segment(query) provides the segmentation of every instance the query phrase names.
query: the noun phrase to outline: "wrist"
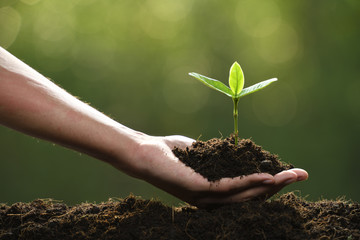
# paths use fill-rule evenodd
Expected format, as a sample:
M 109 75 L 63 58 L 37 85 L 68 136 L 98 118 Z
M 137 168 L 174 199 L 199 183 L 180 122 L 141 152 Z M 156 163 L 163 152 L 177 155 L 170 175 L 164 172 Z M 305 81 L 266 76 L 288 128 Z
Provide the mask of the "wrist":
M 144 133 L 133 130 L 122 125 L 118 124 L 114 131 L 112 131 L 115 135 L 109 139 L 108 147 L 110 147 L 106 150 L 108 153 L 108 158 L 104 160 L 119 170 L 120 170 L 131 176 L 138 178 L 142 178 L 142 173 L 146 170 L 145 162 L 143 158 L 143 147 L 144 143 L 149 142 L 152 137 Z

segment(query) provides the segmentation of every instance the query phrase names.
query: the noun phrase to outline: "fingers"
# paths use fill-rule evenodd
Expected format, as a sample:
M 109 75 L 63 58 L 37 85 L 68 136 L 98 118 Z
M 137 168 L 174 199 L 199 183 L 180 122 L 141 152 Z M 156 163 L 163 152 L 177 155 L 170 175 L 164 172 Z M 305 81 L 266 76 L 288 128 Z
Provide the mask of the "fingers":
M 251 175 L 234 178 L 223 178 L 218 181 L 214 182 L 210 182 L 206 181 L 208 185 L 208 188 L 196 189 L 192 189 L 197 193 L 195 197 L 189 202 L 192 204 L 199 207 L 209 207 L 213 205 L 217 205 L 234 202 L 239 202 L 247 200 L 251 198 L 252 193 L 251 189 L 255 189 L 261 186 L 266 186 L 274 184 L 275 180 L 273 176 L 267 173 L 256 173 Z
M 308 178 L 308 174 L 305 170 L 298 168 L 294 168 L 289 170 L 292 171 L 297 174 L 297 181 L 301 181 L 309 179 Z
M 308 173 L 302 169 L 290 169 L 292 170 L 283 171 L 273 176 L 269 174 L 254 174 L 240 178 L 228 179 L 221 179 L 218 183 L 214 183 L 209 189 L 214 193 L 198 201 L 196 205 L 203 207 L 207 207 L 222 204 L 229 203 L 246 201 L 251 199 L 260 197 L 265 199 L 273 195 L 289 184 L 298 181 L 306 180 L 308 177 Z
M 300 181 L 306 180 L 308 177 L 308 173 L 304 170 L 296 168 L 288 170 L 284 171 L 283 171 L 279 173 L 274 176 L 275 180 L 275 182 L 273 190 L 271 195 L 272 195 L 279 191 L 287 185 L 288 185 L 295 182 Z
M 268 194 L 267 198 L 273 195 L 278 192 L 286 186 L 294 182 L 306 180 L 308 178 L 308 174 L 305 170 L 297 168 L 296 168 L 285 171 L 283 171 L 279 173 L 274 176 L 275 180 L 275 184 L 274 184 L 272 189 L 266 194 Z
M 196 205 L 202 207 L 210 207 L 218 205 L 221 205 L 229 203 L 242 202 L 247 201 L 254 198 L 258 198 L 260 197 L 266 199 L 268 195 L 272 188 L 271 186 L 261 185 L 259 185 L 259 186 L 247 189 L 248 190 L 238 192 L 231 195 L 216 196 L 204 198 L 199 201 Z
M 273 176 L 267 173 L 256 173 L 247 176 L 243 176 L 234 178 L 225 178 L 218 180 L 220 181 L 210 183 L 210 186 L 209 191 L 212 191 L 217 194 L 222 193 L 228 194 L 233 193 L 235 193 L 247 190 L 247 189 L 256 187 L 263 184 L 264 185 L 270 185 L 275 183 L 275 180 Z
M 291 169 L 289 170 L 280 172 L 274 176 L 275 181 L 273 185 L 266 185 L 268 186 L 261 185 L 254 188 L 249 189 L 248 191 L 244 192 L 239 196 L 234 197 L 231 199 L 236 200 L 240 197 L 244 200 L 245 200 L 257 197 L 261 197 L 268 198 L 275 194 L 288 185 L 295 182 L 300 181 L 306 180 L 308 178 L 308 174 L 305 170 L 301 169 Z
M 297 181 L 298 181 L 298 177 L 297 173 L 291 170 L 286 170 L 288 171 L 283 171 L 279 173 L 274 176 L 275 180 L 275 181 L 274 185 L 271 188 L 267 189 L 266 188 L 266 193 L 264 193 L 265 198 L 268 198 L 280 191 L 283 188 L 288 185 Z

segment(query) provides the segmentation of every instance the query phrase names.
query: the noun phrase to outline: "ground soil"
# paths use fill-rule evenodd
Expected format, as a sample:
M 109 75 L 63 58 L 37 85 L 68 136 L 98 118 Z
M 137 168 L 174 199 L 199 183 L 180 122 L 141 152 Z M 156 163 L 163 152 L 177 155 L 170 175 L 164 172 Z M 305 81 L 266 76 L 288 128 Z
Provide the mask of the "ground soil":
M 325 200 L 314 202 L 307 201 L 293 193 L 278 195 L 267 201 L 253 200 L 241 203 L 230 204 L 210 209 L 198 209 L 192 206 L 172 207 L 164 205 L 160 201 L 146 200 L 132 196 L 122 199 L 112 199 L 107 202 L 98 204 L 92 203 L 84 203 L 74 206 L 68 206 L 58 201 L 47 199 L 39 199 L 29 203 L 16 203 L 12 205 L 0 204 L 0 240 L 7 240 L 24 239 L 28 240 L 59 239 L 170 239 L 207 239 L 255 239 L 295 239 L 340 239 L 351 240 L 360 239 L 360 204 L 340 199 L 331 201 Z M 279 171 L 293 167 L 279 161 L 277 157 L 263 150 L 249 140 L 241 140 L 239 146 L 233 147 L 233 139 L 214 139 L 207 142 L 197 142 L 190 148 L 181 152 L 178 148 L 173 151 L 178 155 L 188 156 L 181 159 L 188 165 L 192 164 L 190 160 L 192 156 L 197 156 L 196 161 L 201 163 L 195 169 L 212 181 L 222 177 L 209 170 L 222 173 L 227 177 L 234 177 L 232 171 L 236 171 L 235 176 L 256 172 L 264 171 L 274 174 Z M 242 161 L 250 160 L 253 170 L 242 171 L 238 169 Z M 207 153 L 215 149 L 226 148 L 226 152 Z M 231 171 L 221 170 L 221 167 L 231 168 Z M 211 162 L 216 162 L 216 167 L 212 167 Z M 224 158 L 232 160 L 222 162 Z M 211 159 L 207 164 L 206 158 Z
M 144 200 L 130 196 L 122 200 L 113 200 L 99 204 L 85 203 L 70 207 L 64 204 L 50 200 L 36 200 L 30 203 L 18 203 L 0 206 L 0 240 L 12 240 L 77 239 L 176 239 L 204 240 L 217 239 L 242 239 L 246 240 L 267 239 L 297 239 L 301 240 L 312 239 L 360 239 L 360 204 L 348 202 L 342 200 L 310 202 L 303 200 L 291 192 L 271 200 L 265 201 L 251 201 L 223 206 L 215 209 L 199 209 L 189 206 L 175 208 L 163 205 L 160 201 Z

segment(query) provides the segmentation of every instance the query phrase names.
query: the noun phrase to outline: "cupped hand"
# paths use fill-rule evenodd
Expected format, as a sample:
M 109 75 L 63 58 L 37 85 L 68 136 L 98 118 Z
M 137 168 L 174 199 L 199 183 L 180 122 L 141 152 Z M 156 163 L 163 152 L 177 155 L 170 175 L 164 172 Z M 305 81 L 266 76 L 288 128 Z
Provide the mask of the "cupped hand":
M 308 178 L 308 173 L 304 170 L 296 168 L 278 173 L 274 176 L 266 173 L 257 173 L 246 176 L 242 176 L 234 178 L 224 178 L 214 182 L 210 182 L 201 175 L 185 165 L 172 153 L 172 149 L 176 146 L 182 148 L 190 146 L 195 140 L 182 136 L 176 136 L 157 137 L 149 136 L 143 141 L 139 145 L 136 151 L 136 161 L 141 164 L 137 176 L 186 202 L 199 207 L 203 207 L 220 204 L 245 201 L 257 197 L 262 197 L 267 198 L 278 192 L 287 185 L 294 182 L 305 180 Z

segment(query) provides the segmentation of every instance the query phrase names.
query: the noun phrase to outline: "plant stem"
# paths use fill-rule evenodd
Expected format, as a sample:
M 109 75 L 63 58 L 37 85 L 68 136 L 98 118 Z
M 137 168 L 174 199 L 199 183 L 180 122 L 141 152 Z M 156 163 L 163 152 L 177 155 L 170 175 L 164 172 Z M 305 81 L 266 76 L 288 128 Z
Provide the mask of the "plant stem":
M 238 143 L 238 104 L 239 98 L 231 98 L 233 99 L 234 107 L 233 111 L 234 123 L 234 129 L 235 141 L 235 145 L 239 144 Z

